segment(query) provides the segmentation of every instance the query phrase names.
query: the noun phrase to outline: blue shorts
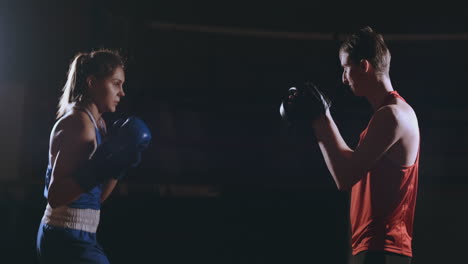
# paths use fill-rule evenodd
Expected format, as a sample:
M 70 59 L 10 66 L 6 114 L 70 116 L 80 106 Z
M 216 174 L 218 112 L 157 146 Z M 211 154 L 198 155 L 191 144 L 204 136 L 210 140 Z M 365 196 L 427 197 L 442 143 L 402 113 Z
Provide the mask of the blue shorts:
M 45 264 L 52 264 L 59 263 L 76 264 L 80 263 L 85 264 L 109 264 L 109 261 L 102 248 L 98 243 L 96 237 L 96 233 L 92 233 L 84 231 L 60 227 L 51 226 L 41 222 L 38 232 L 36 245 L 39 262 Z

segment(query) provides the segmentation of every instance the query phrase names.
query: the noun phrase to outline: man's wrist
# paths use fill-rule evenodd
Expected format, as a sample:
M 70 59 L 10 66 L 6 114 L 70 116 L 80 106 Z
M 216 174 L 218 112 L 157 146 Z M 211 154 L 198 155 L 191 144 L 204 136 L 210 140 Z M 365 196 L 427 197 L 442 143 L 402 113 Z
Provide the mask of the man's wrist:
M 324 114 L 320 115 L 313 120 L 313 125 L 314 129 L 318 129 L 316 128 L 321 127 L 326 124 L 329 123 L 331 117 L 329 111 L 328 111 Z

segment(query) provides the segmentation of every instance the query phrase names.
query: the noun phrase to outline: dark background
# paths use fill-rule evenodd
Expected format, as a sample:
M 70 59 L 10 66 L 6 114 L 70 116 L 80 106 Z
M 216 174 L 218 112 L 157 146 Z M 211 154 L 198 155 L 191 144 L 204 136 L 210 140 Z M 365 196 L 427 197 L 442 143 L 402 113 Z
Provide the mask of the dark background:
M 422 139 L 418 202 L 416 210 L 413 263 L 459 263 L 466 259 L 468 182 L 464 167 L 468 159 L 468 108 L 466 101 L 468 74 L 468 9 L 445 3 L 402 5 L 374 2 L 370 5 L 333 1 L 231 2 L 219 1 L 4 1 L 0 2 L 0 116 L 3 124 L 0 131 L 0 202 L 1 208 L 0 263 L 35 263 L 35 236 L 46 203 L 42 195 L 49 134 L 55 120 L 56 107 L 71 59 L 78 52 L 104 47 L 118 49 L 128 58 L 125 88 L 127 95 L 116 113 L 104 116 L 109 121 L 129 113 L 145 119 L 153 134 L 153 143 L 145 154 L 141 166 L 130 173 L 104 205 L 98 235 L 112 263 L 345 263 L 348 253 L 348 193 L 337 191 L 309 131 L 291 132 L 281 122 L 278 110 L 281 99 L 289 87 L 305 80 L 315 80 L 333 100 L 332 112 L 343 136 L 351 147 L 355 145 L 371 114 L 370 105 L 339 84 L 341 73 L 337 52 L 341 38 L 367 24 L 383 34 L 392 53 L 391 76 L 394 87 L 414 108 L 418 116 Z

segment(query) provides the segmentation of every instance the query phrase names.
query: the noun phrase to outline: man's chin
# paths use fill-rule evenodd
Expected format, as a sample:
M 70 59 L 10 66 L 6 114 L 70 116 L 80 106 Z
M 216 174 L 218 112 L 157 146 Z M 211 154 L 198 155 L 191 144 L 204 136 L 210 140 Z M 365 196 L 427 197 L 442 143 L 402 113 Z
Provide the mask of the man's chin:
M 359 97 L 363 96 L 363 95 L 356 91 L 357 90 L 352 87 L 350 87 L 350 89 L 355 96 Z

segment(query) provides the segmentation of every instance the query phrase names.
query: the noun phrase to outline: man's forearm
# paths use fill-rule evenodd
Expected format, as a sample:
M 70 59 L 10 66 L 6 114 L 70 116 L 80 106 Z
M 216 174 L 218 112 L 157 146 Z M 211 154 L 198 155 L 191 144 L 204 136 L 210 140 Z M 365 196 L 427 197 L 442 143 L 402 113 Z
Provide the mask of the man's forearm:
M 314 121 L 314 128 L 316 137 L 320 148 L 327 166 L 339 190 L 345 190 L 350 188 L 354 182 L 353 179 L 353 172 L 351 164 L 351 159 L 353 152 L 348 146 L 342 137 L 334 121 L 329 112 L 328 113 Z

